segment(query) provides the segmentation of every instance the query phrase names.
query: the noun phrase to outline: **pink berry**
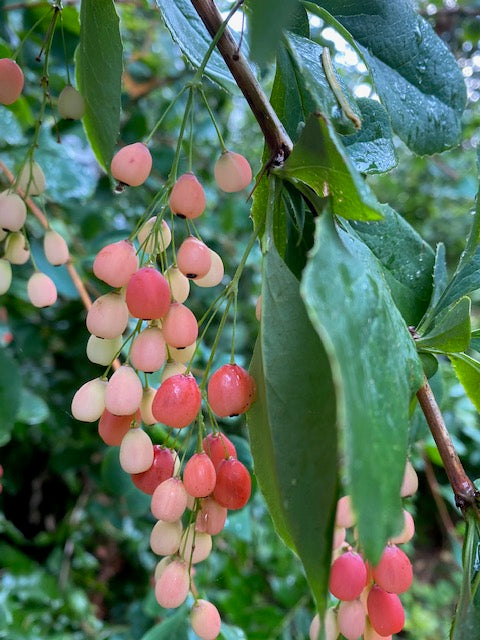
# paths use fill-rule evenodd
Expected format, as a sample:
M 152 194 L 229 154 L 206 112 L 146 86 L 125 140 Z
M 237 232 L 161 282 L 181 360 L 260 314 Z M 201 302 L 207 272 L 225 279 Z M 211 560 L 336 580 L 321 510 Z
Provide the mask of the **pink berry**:
M 152 267 L 144 267 L 135 272 L 131 277 L 127 285 L 126 294 L 126 303 L 130 312 L 133 317 L 149 320 L 163 318 L 167 313 L 170 306 L 170 290 L 167 281 L 162 274 Z
M 167 608 L 177 608 L 185 601 L 188 595 L 190 587 L 190 579 L 187 562 L 179 560 L 173 560 L 162 572 L 155 585 L 155 597 L 160 606 Z
M 124 332 L 128 324 L 129 315 L 127 306 L 122 296 L 116 293 L 109 293 L 101 296 L 94 301 L 87 313 L 86 324 L 88 331 L 94 335 L 100 338 L 112 339 L 116 338 Z
M 0 61 L 0 104 L 9 105 L 15 102 L 20 97 L 24 84 L 24 75 L 22 70 L 16 62 L 9 58 L 2 58 Z
M 88 422 L 94 422 L 99 419 L 103 412 L 105 407 L 104 399 L 106 384 L 106 379 L 98 378 L 85 382 L 76 392 L 72 400 L 71 409 L 73 417 L 78 420 Z
M 386 591 L 399 594 L 403 593 L 409 589 L 412 583 L 413 577 L 413 572 L 411 563 L 409 559 L 401 549 L 395 545 L 388 545 L 384 550 L 379 562 L 373 569 L 373 577 L 376 583 Z
M 237 458 L 236 448 L 226 435 L 219 433 L 209 433 L 203 440 L 202 446 L 204 450 L 211 460 L 216 470 L 221 461 L 229 457 Z
M 153 400 L 155 396 L 157 389 L 155 388 L 147 387 L 143 389 L 142 399 L 140 405 L 140 409 L 141 419 L 144 425 L 149 426 L 153 425 L 157 422 L 156 418 L 153 416 L 152 409 Z
M 136 487 L 148 495 L 152 495 L 158 486 L 167 479 L 172 477 L 174 473 L 176 452 L 175 457 L 171 450 L 160 445 L 153 445 L 154 454 L 153 461 L 149 468 L 143 472 L 131 475 L 132 480 Z
M 133 341 L 130 352 L 130 362 L 134 368 L 142 371 L 151 373 L 159 370 L 163 365 L 167 356 L 165 341 L 162 330 L 157 327 L 149 327 L 137 335 Z
M 49 228 L 45 233 L 43 241 L 43 246 L 45 255 L 49 263 L 55 266 L 58 266 L 67 263 L 70 257 L 68 246 L 64 238 L 57 232 Z
M 172 477 L 165 480 L 157 486 L 152 496 L 151 507 L 151 511 L 155 518 L 169 522 L 173 522 L 181 518 L 187 506 L 187 492 L 180 478 Z
M 187 278 L 192 279 L 200 278 L 206 276 L 211 266 L 211 253 L 209 248 L 201 241 L 193 236 L 188 236 L 182 243 L 177 252 L 177 264 L 179 269 Z
M 215 640 L 220 633 L 221 625 L 221 619 L 217 608 L 211 603 L 205 600 L 198 599 L 191 609 L 190 617 L 191 625 L 194 632 L 203 640 Z
M 337 640 L 339 633 L 337 622 L 337 618 L 335 610 L 332 607 L 326 610 L 323 622 L 324 640 Z M 320 618 L 318 612 L 312 620 L 309 631 L 309 636 L 310 640 L 319 640 L 320 635 Z
M 133 368 L 128 365 L 121 365 L 112 375 L 107 384 L 105 394 L 105 407 L 112 413 L 116 415 L 129 415 L 136 412 L 140 405 L 142 399 L 143 387 L 141 381 Z
M 162 333 L 166 343 L 170 346 L 179 349 L 184 348 L 195 342 L 198 336 L 198 324 L 195 316 L 189 308 L 182 304 L 173 301 L 162 323 Z
M 170 208 L 172 212 L 182 218 L 193 219 L 199 217 L 205 209 L 206 203 L 205 193 L 201 184 L 193 173 L 186 173 L 179 177 L 174 185 L 170 195 L 169 202 Z
M 213 498 L 222 506 L 228 509 L 233 510 L 240 509 L 248 502 L 251 492 L 251 480 L 249 472 L 243 464 L 235 458 L 229 457 L 219 463 L 216 471 L 217 477 L 215 488 L 213 492 Z
M 36 272 L 29 279 L 27 285 L 27 291 L 29 299 L 34 306 L 40 308 L 51 306 L 57 301 L 57 289 L 52 279 L 44 273 Z
M 367 603 L 367 609 L 370 623 L 374 630 L 382 636 L 388 636 L 401 631 L 404 625 L 405 619 L 404 611 L 398 595 L 384 591 L 381 587 L 374 585 L 368 594 Z
M 170 555 L 175 553 L 178 551 L 181 542 L 183 529 L 181 520 L 170 522 L 159 520 L 153 527 L 150 537 L 150 546 L 153 552 L 159 555 Z
M 409 459 L 406 464 L 400 493 L 401 497 L 406 497 L 414 495 L 418 489 L 418 477 L 416 472 Z
M 220 156 L 215 165 L 214 171 L 215 179 L 220 189 L 226 192 L 237 192 L 242 190 L 248 186 L 252 179 L 252 172 L 249 164 L 245 157 L 240 154 L 230 151 L 226 151 Z
M 202 532 L 198 532 L 195 528 L 195 523 L 191 523 L 185 531 L 180 546 L 181 555 L 188 563 L 196 564 L 203 561 L 209 556 L 212 549 L 212 538 L 209 534 Z
M 109 244 L 102 248 L 97 255 L 93 264 L 93 271 L 96 277 L 113 287 L 121 287 L 127 284 L 131 276 L 137 271 L 139 262 L 135 249 L 130 241 L 124 240 Z
M 130 429 L 134 419 L 139 419 L 138 412 L 130 415 L 119 416 L 111 413 L 105 408 L 98 423 L 98 432 L 104 443 L 110 446 L 120 446 L 124 436 Z
M 131 186 L 138 186 L 144 183 L 149 176 L 152 166 L 152 157 L 147 147 L 142 143 L 138 142 L 122 147 L 114 156 L 111 162 L 111 173 L 113 177 L 121 183 Z
M 337 618 L 338 626 L 340 633 L 344 636 L 346 640 L 358 640 L 364 631 L 366 622 L 366 615 L 364 607 L 361 601 L 357 599 L 350 601 L 342 601 L 339 606 Z
M 196 453 L 190 458 L 186 464 L 183 475 L 183 480 L 185 488 L 189 495 L 196 497 L 205 497 L 211 494 L 215 487 L 216 479 L 215 467 L 205 452 Z
M 120 447 L 119 456 L 120 465 L 125 472 L 130 474 L 134 474 L 143 472 L 150 468 L 154 458 L 154 452 L 152 443 L 147 433 L 139 428 L 132 428 L 126 434 L 122 440 Z
M 245 412 L 249 409 L 255 398 L 256 390 L 254 380 L 245 369 L 235 364 L 228 364 L 221 367 L 210 378 L 207 391 L 208 398 L 208 402 L 212 410 L 217 416 L 222 417 L 239 415 Z
M 162 383 L 157 391 L 152 407 L 153 414 L 159 422 L 173 428 L 182 428 L 188 426 L 196 418 L 201 406 L 201 393 L 195 378 L 191 375 L 177 374 L 167 379 Z
M 411 514 L 407 510 L 403 509 L 404 523 L 403 527 L 400 533 L 390 539 L 390 543 L 395 544 L 403 544 L 409 542 L 413 538 L 415 531 L 415 526 L 413 518 Z
M 24 225 L 27 215 L 27 211 L 25 203 L 19 195 L 13 192 L 5 191 L 0 193 L 0 228 L 10 231 L 19 231 Z
M 367 572 L 364 561 L 360 555 L 352 551 L 348 551 L 337 558 L 333 563 L 331 568 L 329 584 L 329 590 L 333 595 L 341 600 L 349 601 L 358 598 L 365 587 L 367 582 Z
M 223 530 L 227 516 L 227 509 L 219 504 L 211 497 L 207 497 L 201 500 L 201 508 L 198 512 L 195 527 L 197 531 L 207 533 L 213 536 L 218 534 Z
M 349 528 L 354 526 L 356 521 L 352 508 L 351 499 L 350 495 L 345 495 L 338 500 L 337 505 L 335 520 L 336 526 L 340 527 Z
M 198 277 L 193 280 L 197 286 L 204 287 L 212 287 L 216 286 L 221 283 L 224 276 L 224 266 L 221 257 L 217 253 L 210 249 L 211 265 L 206 275 L 200 278 Z

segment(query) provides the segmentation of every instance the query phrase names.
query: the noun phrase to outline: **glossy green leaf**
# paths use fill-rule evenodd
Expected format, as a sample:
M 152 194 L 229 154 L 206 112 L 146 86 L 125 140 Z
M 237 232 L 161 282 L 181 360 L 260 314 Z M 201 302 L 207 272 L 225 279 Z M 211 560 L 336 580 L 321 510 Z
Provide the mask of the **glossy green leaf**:
M 6 442 L 12 429 L 19 409 L 22 384 L 19 368 L 15 360 L 6 352 L 4 348 L 0 348 L 0 441 L 2 444 Z
M 189 0 L 155 0 L 161 12 L 166 25 L 173 39 L 178 45 L 189 62 L 196 68 L 200 66 L 211 42 L 211 38 L 206 28 Z M 238 94 L 238 88 L 221 56 L 215 48 L 205 69 L 206 75 L 228 91 Z
M 257 346 L 251 369 L 258 386 L 258 397 L 248 415 L 248 422 L 256 475 L 279 534 L 295 549 L 303 563 L 310 586 L 320 609 L 325 606 L 331 551 L 331 537 L 337 497 L 337 446 L 335 404 L 336 392 L 325 351 L 307 316 L 299 291 L 299 283 L 281 259 L 272 241 L 264 258 L 263 269 L 261 335 Z
M 478 329 L 473 331 L 472 330 L 471 338 L 470 347 L 475 350 L 479 352 L 480 352 L 480 330 Z
M 123 49 L 119 29 L 119 19 L 112 0 L 82 0 L 80 16 L 81 24 L 79 45 L 76 56 L 76 76 L 78 88 L 85 98 L 86 110 L 83 120 L 84 127 L 91 146 L 99 162 L 105 170 L 108 170 L 114 151 L 120 127 L 122 60 Z
M 417 331 L 421 334 L 426 332 L 430 327 L 434 321 L 436 310 L 436 306 L 447 286 L 448 278 L 446 262 L 445 246 L 443 243 L 439 243 L 436 248 L 435 261 L 433 271 L 433 284 L 431 297 L 429 305 L 425 314 L 417 326 Z
M 299 4 L 299 0 L 283 0 L 281 3 L 276 0 L 262 0 L 262 2 L 254 1 L 249 3 L 250 8 L 249 19 L 249 34 L 251 58 L 258 63 L 264 63 L 273 57 L 277 48 L 283 30 L 289 27 L 297 9 Z
M 432 272 L 434 261 L 434 255 L 432 249 L 421 237 L 406 220 L 388 205 L 383 205 L 384 220 L 366 223 L 354 221 L 350 224 L 356 232 L 380 262 L 394 301 L 408 325 L 416 325 L 424 313 L 432 293 Z
M 188 640 L 189 622 L 189 618 L 188 611 L 184 605 L 181 608 L 158 624 L 153 627 L 146 633 L 142 636 L 141 640 L 171 640 L 175 637 L 175 640 Z
M 465 296 L 437 316 L 433 328 L 419 339 L 416 342 L 418 348 L 447 353 L 456 353 L 465 351 L 469 346 L 471 338 L 471 329 L 470 318 L 471 302 L 469 297 Z
M 479 392 L 480 386 L 480 362 L 465 354 L 448 355 L 459 380 L 463 386 L 468 396 L 477 409 L 480 412 L 480 396 Z
M 377 561 L 387 540 L 399 527 L 401 504 L 399 493 L 407 451 L 410 395 L 421 386 L 423 374 L 414 343 L 404 322 L 393 302 L 381 269 L 374 256 L 364 244 L 345 233 L 339 234 L 330 215 L 324 214 L 317 223 L 316 243 L 304 272 L 301 291 L 311 320 L 326 348 L 338 387 L 338 413 L 342 430 L 348 479 L 347 491 L 351 493 L 358 520 L 359 538 L 368 560 Z
M 458 142 L 461 130 L 461 117 L 466 101 L 465 85 L 462 75 L 452 54 L 426 21 L 416 13 L 410 0 L 357 0 L 353 3 L 342 0 L 316 0 L 315 2 L 337 19 L 356 40 L 358 48 L 372 75 L 376 91 L 389 114 L 393 129 L 412 150 L 419 154 L 431 154 L 442 151 Z
M 331 194 L 333 213 L 348 219 L 365 220 L 375 220 L 383 217 L 381 205 L 377 202 L 371 191 L 353 165 L 331 124 L 321 116 L 312 115 L 307 122 L 298 141 L 283 168 L 277 172 L 282 177 L 289 180 L 300 190 L 306 187 L 311 189 L 320 197 Z

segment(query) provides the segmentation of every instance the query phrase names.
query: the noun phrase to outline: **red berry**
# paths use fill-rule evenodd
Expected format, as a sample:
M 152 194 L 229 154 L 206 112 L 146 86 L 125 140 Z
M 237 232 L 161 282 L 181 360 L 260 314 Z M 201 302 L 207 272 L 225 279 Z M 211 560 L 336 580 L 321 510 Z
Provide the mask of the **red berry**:
M 185 488 L 188 494 L 194 497 L 205 497 L 211 494 L 215 487 L 216 479 L 215 467 L 205 452 L 200 453 L 196 453 L 187 461 L 183 474 L 183 480 Z
M 136 487 L 148 495 L 152 495 L 157 487 L 163 482 L 174 475 L 175 458 L 171 450 L 160 445 L 154 445 L 154 456 L 152 464 L 149 469 L 143 472 L 131 475 L 132 480 Z
M 161 318 L 166 315 L 170 306 L 170 290 L 167 281 L 162 274 L 152 267 L 143 267 L 134 273 L 131 277 L 127 285 L 126 294 L 126 303 L 130 312 L 133 317 L 149 320 Z
M 130 415 L 122 416 L 114 415 L 105 409 L 100 418 L 98 425 L 98 431 L 100 436 L 104 443 L 110 446 L 120 446 L 122 440 L 124 436 L 129 430 L 134 419 L 140 420 L 139 411 Z
M 179 349 L 189 346 L 195 342 L 198 336 L 198 324 L 195 316 L 189 308 L 182 304 L 177 302 L 173 302 L 170 307 L 162 323 L 162 332 L 166 343 L 170 346 Z
M 119 150 L 114 156 L 111 162 L 111 173 L 113 177 L 121 183 L 131 186 L 138 186 L 144 183 L 150 173 L 152 166 L 152 158 L 148 148 L 142 143 L 138 142 L 126 146 Z
M 219 504 L 211 497 L 206 497 L 201 502 L 201 508 L 197 515 L 195 526 L 195 529 L 200 532 L 204 532 L 214 536 L 223 530 L 227 516 L 227 509 Z
M 152 406 L 152 412 L 158 421 L 172 428 L 182 428 L 188 426 L 196 418 L 201 406 L 201 392 L 195 379 L 192 375 L 176 374 L 163 381 L 156 393 Z
M 20 97 L 24 84 L 24 75 L 22 70 L 16 62 L 9 58 L 2 58 L 0 61 L 0 104 L 9 105 L 15 102 Z
M 236 448 L 226 435 L 219 433 L 209 433 L 203 440 L 203 449 L 212 461 L 212 462 L 216 470 L 221 461 L 229 457 L 237 458 Z
M 367 600 L 367 609 L 370 622 L 374 630 L 382 636 L 388 636 L 395 633 L 399 633 L 403 628 L 405 620 L 404 610 L 398 595 L 384 591 L 381 587 L 374 585 L 370 591 Z
M 357 553 L 350 551 L 338 557 L 333 563 L 331 568 L 329 584 L 329 590 L 333 595 L 341 600 L 349 601 L 358 598 L 365 587 L 367 582 L 367 571 L 362 557 Z
M 383 589 L 388 592 L 398 594 L 403 593 L 409 589 L 412 583 L 413 577 L 413 572 L 411 563 L 408 557 L 400 548 L 395 545 L 390 545 L 385 548 L 378 565 L 373 568 L 373 577 L 376 583 Z
M 221 461 L 217 468 L 217 479 L 213 495 L 214 499 L 223 507 L 233 510 L 242 508 L 247 503 L 251 493 L 251 480 L 249 472 L 243 464 L 235 458 L 230 457 Z
M 220 417 L 233 416 L 241 414 L 248 410 L 255 398 L 256 390 L 254 381 L 247 371 L 238 365 L 234 364 L 228 364 L 222 366 L 212 375 L 208 384 L 207 392 L 209 405 L 216 415 Z
M 182 218 L 193 219 L 199 217 L 204 211 L 206 204 L 205 194 L 202 186 L 193 173 L 186 173 L 178 178 L 171 192 L 169 202 L 170 208 L 172 212 Z

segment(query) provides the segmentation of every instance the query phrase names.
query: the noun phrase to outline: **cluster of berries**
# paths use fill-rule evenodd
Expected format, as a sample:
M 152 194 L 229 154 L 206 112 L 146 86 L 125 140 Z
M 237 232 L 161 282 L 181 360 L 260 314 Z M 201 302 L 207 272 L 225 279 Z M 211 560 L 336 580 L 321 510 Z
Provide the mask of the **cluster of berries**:
M 330 593 L 340 601 L 337 605 L 328 609 L 324 618 L 324 631 L 326 640 L 336 640 L 340 633 L 347 640 L 392 640 L 392 634 L 398 633 L 403 629 L 405 618 L 403 607 L 398 595 L 410 589 L 413 578 L 412 564 L 399 545 L 408 542 L 414 536 L 414 523 L 410 513 L 404 508 L 404 523 L 402 531 L 388 542 L 377 565 L 373 566 L 366 562 L 359 551 L 346 542 L 347 530 L 355 527 L 355 517 L 352 510 L 350 496 L 341 497 L 337 505 L 333 546 L 333 560 L 330 573 L 329 586 Z M 412 464 L 407 460 L 401 491 L 402 498 L 413 495 L 418 487 L 418 479 Z M 318 613 L 312 621 L 310 629 L 310 640 L 318 640 L 320 628 L 320 621 Z
M 192 629 L 204 640 L 215 639 L 220 631 L 220 616 L 214 604 L 198 598 L 192 580 L 193 566 L 207 557 L 212 549 L 212 537 L 223 529 L 228 511 L 243 508 L 250 497 L 251 481 L 249 471 L 237 457 L 235 446 L 219 429 L 216 419 L 243 414 L 255 399 L 255 383 L 247 371 L 233 361 L 220 367 L 209 376 L 208 366 L 199 385 L 191 370 L 198 346 L 199 328 L 196 317 L 186 304 L 192 282 L 201 287 L 215 287 L 223 281 L 224 269 L 221 257 L 194 235 L 187 235 L 176 248 L 174 240 L 180 234 L 171 226 L 181 220 L 184 225 L 203 214 L 207 204 L 204 189 L 194 174 L 189 172 L 180 176 L 164 195 L 172 220 L 169 226 L 165 219 L 167 205 L 156 215 L 145 220 L 132 237 L 104 246 L 95 257 L 93 271 L 96 277 L 115 289 L 98 297 L 87 312 L 86 325 L 91 335 L 87 344 L 87 356 L 92 362 L 107 367 L 106 373 L 83 384 L 73 397 L 71 408 L 75 419 L 91 422 L 98 420 L 99 434 L 106 444 L 119 447 L 120 465 L 140 490 L 151 496 L 151 510 L 156 522 L 151 532 L 150 545 L 153 552 L 163 557 L 155 571 L 155 595 L 160 605 L 169 608 L 181 606 L 191 590 L 196 599 L 191 612 Z M 144 183 L 151 171 L 152 159 L 146 144 L 135 143 L 124 147 L 112 159 L 111 174 L 118 182 L 117 191 Z M 243 190 L 251 181 L 251 169 L 244 157 L 232 152 L 224 152 L 215 166 L 216 181 L 225 192 Z M 157 423 L 174 430 L 197 429 L 197 451 L 186 460 L 179 455 L 182 439 L 176 434 L 175 446 L 153 443 L 146 429 Z M 161 379 L 158 388 L 149 387 L 148 376 L 154 374 Z M 202 404 L 212 426 L 207 434 Z M 116 358 L 124 351 L 127 361 L 121 365 Z

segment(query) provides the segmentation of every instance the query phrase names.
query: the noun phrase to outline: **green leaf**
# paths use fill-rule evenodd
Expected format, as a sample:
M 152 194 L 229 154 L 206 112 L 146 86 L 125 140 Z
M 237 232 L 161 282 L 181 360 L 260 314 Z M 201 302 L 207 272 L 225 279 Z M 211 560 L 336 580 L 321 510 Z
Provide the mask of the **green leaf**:
M 250 3 L 251 9 L 249 17 L 249 30 L 251 59 L 259 63 L 264 63 L 271 59 L 274 55 L 283 30 L 289 27 L 292 20 L 299 5 L 299 0 L 283 0 L 281 3 L 276 0 L 264 0 L 261 2 L 255 1 Z
M 277 172 L 282 177 L 291 181 L 299 190 L 309 186 L 320 198 L 328 191 L 332 199 L 333 213 L 348 219 L 365 220 L 375 220 L 383 217 L 381 205 L 377 202 L 369 188 L 355 169 L 331 124 L 321 116 L 312 115 L 307 122 L 298 141 L 283 168 Z
M 479 352 L 480 352 L 480 329 L 479 329 L 472 331 L 471 337 L 470 348 L 471 348 Z
M 82 0 L 80 16 L 81 24 L 79 44 L 76 55 L 76 76 L 78 88 L 85 98 L 86 110 L 83 120 L 84 127 L 91 146 L 101 166 L 108 171 L 118 135 L 120 126 L 122 59 L 123 50 L 119 28 L 119 19 L 112 0 Z
M 348 482 L 358 520 L 359 539 L 367 558 L 374 563 L 378 560 L 386 541 L 400 527 L 401 505 L 399 494 L 407 451 L 410 395 L 421 385 L 423 374 L 415 346 L 406 325 L 395 306 L 379 265 L 369 249 L 358 240 L 344 233 L 339 234 L 330 215 L 324 214 L 317 223 L 316 243 L 304 272 L 301 290 L 311 320 L 327 350 L 337 385 L 339 423 L 343 431 Z
M 50 411 L 46 402 L 38 395 L 29 389 L 24 388 L 21 390 L 20 405 L 18 409 L 17 420 L 20 422 L 30 425 L 35 425 L 40 424 L 48 418 Z
M 480 362 L 465 354 L 449 354 L 449 358 L 453 366 L 454 370 L 466 393 L 479 412 L 480 410 Z
M 173 637 L 176 640 L 188 640 L 188 634 L 189 624 L 188 620 L 189 619 L 187 607 L 183 606 L 172 615 L 168 617 L 160 623 L 151 628 L 147 633 L 142 636 L 141 640 L 172 640 Z
M 195 69 L 199 67 L 211 43 L 212 38 L 189 0 L 155 0 L 161 12 L 166 25 L 173 39 L 179 46 L 182 52 Z M 224 88 L 233 93 L 238 93 L 238 88 L 221 56 L 215 48 L 205 69 L 206 75 Z
M 416 341 L 417 348 L 422 349 L 432 350 L 436 352 L 453 353 L 463 352 L 469 347 L 471 336 L 470 314 L 471 306 L 471 302 L 469 298 L 465 296 L 441 313 L 435 319 L 435 323 L 432 329 Z
M 431 295 L 432 287 L 432 274 L 434 255 L 431 248 L 411 226 L 407 221 L 388 205 L 383 205 L 384 220 L 367 223 L 355 221 L 351 222 L 351 226 L 380 262 L 394 301 L 408 325 L 416 325 L 424 313 Z
M 352 162 L 360 173 L 371 174 L 384 173 L 396 166 L 397 162 L 394 145 L 392 139 L 393 134 L 389 117 L 384 107 L 376 101 L 360 97 L 357 101 L 362 123 L 361 129 L 352 134 L 341 136 L 341 140 L 345 146 Z
M 299 283 L 277 253 L 272 240 L 263 261 L 261 333 L 252 362 L 251 371 L 258 385 L 258 397 L 248 415 L 249 430 L 256 475 L 278 532 L 290 546 L 294 548 L 302 561 L 318 607 L 322 610 L 325 606 L 331 551 L 331 538 L 337 498 L 337 469 L 335 399 L 336 393 L 325 351 L 308 318 L 300 296 Z
M 315 4 L 320 5 L 339 21 L 358 43 L 358 49 L 372 75 L 376 91 L 389 114 L 393 129 L 412 150 L 419 154 L 431 154 L 442 151 L 456 144 L 461 134 L 461 117 L 466 101 L 465 86 L 462 75 L 453 56 L 445 44 L 435 33 L 430 25 L 414 11 L 412 4 L 409 0 L 357 0 L 353 3 L 342 0 L 316 0 Z
M 13 427 L 19 409 L 22 385 L 19 368 L 15 360 L 6 352 L 4 348 L 0 348 L 0 444 L 4 444 L 9 439 L 9 435 Z

